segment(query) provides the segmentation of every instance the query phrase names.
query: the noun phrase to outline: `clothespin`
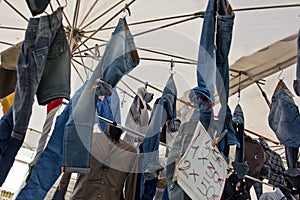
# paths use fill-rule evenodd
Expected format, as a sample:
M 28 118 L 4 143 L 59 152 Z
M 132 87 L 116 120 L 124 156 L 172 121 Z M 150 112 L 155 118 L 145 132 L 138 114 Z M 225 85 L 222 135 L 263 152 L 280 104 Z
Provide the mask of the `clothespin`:
M 145 83 L 145 89 L 147 89 L 149 83 L 148 82 L 147 80 Z
M 173 74 L 174 74 L 174 65 L 175 67 L 174 60 L 172 58 L 170 62 L 171 64 L 170 69 L 170 73 Z

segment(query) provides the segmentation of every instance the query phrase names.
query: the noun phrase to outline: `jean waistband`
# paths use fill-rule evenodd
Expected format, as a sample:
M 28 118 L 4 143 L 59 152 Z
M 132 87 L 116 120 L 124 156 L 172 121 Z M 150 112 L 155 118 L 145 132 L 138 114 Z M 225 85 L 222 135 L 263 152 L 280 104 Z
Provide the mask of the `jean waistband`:
M 30 18 L 27 28 L 26 33 L 26 39 L 29 40 L 34 40 L 36 37 L 36 33 L 40 33 L 41 34 L 51 31 L 57 30 L 62 24 L 63 14 L 62 16 L 63 9 L 64 8 L 60 7 L 58 9 L 51 14 L 49 15 L 45 15 L 38 18 Z

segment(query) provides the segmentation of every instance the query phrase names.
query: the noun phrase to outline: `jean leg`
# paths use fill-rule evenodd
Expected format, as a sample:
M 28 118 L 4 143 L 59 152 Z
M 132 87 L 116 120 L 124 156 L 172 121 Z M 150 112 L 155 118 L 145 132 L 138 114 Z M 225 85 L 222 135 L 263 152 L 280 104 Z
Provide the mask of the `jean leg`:
M 206 88 L 209 92 L 210 97 L 210 101 L 214 102 L 214 97 L 215 77 L 216 73 L 215 56 L 214 42 L 215 24 L 215 0 L 209 0 L 208 3 L 205 14 L 203 23 L 199 49 L 197 67 L 197 78 L 198 86 L 204 88 Z
M 293 147 L 287 147 L 286 145 L 285 150 L 286 157 L 288 168 L 298 168 L 298 160 L 299 148 Z

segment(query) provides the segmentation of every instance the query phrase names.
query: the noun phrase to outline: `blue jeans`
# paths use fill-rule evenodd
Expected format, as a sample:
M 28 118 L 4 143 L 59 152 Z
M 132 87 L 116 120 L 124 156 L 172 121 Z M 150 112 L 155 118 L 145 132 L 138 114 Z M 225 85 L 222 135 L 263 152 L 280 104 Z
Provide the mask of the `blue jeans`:
M 300 135 L 298 130 L 300 130 L 300 118 L 298 106 L 295 103 L 291 96 L 286 92 L 289 89 L 285 86 L 281 85 L 279 89 L 273 94 L 270 112 L 268 118 L 269 126 L 275 133 L 279 141 L 284 145 L 288 147 L 292 147 L 299 148 L 300 146 Z
M 119 124 L 121 124 L 120 107 L 119 98 L 115 88 L 112 94 L 112 96 L 105 96 L 103 100 L 102 101 L 98 99 L 97 102 L 96 108 L 97 112 L 97 115 L 95 121 L 99 121 L 98 127 L 99 127 L 103 133 L 106 127 L 106 122 L 102 121 L 98 119 L 98 116 L 104 117 L 109 120 L 117 122 Z
M 14 126 L 12 136 L 13 137 L 23 142 L 32 111 L 32 105 L 34 100 L 34 96 L 37 92 L 45 67 L 49 50 L 53 43 L 55 38 L 61 43 L 62 39 L 56 37 L 59 30 L 61 30 L 60 36 L 65 38 L 65 36 L 62 27 L 62 8 L 58 8 L 55 12 L 50 15 L 37 18 L 31 18 L 28 25 L 25 35 L 25 39 L 18 59 L 17 70 L 18 81 L 15 89 L 14 104 Z M 61 45 L 67 48 L 66 44 L 57 43 L 50 52 L 54 54 L 61 55 L 61 50 L 60 45 Z M 61 78 L 64 80 L 68 80 L 67 74 L 61 74 Z M 39 90 L 45 90 L 45 96 L 49 94 L 46 88 L 39 88 Z M 45 82 L 48 82 L 47 75 Z M 56 71 L 52 71 L 56 76 Z M 68 85 L 69 81 L 64 83 Z M 51 63 L 58 64 L 53 61 Z
M 296 74 L 296 80 L 294 80 L 293 87 L 294 85 L 294 90 L 298 97 L 299 95 L 300 97 L 300 28 L 298 32 L 297 48 L 297 59 Z
M 13 146 L 11 146 L 7 144 L 11 144 L 13 139 L 10 135 L 13 128 L 13 108 L 11 107 L 7 113 L 1 118 L 0 123 L 0 172 L 0 186 L 2 186 L 8 174 L 10 169 L 12 166 L 14 162 L 14 157 L 10 157 L 10 153 L 9 155 L 8 153 L 12 147 Z
M 300 168 L 298 161 L 299 149 L 300 148 L 290 147 L 285 147 L 285 152 L 287 163 L 288 168 Z
M 61 98 L 70 99 L 70 67 L 71 55 L 65 31 L 62 25 L 58 30 L 58 31 L 49 49 L 45 66 L 42 77 L 40 82 L 36 93 L 38 102 L 41 105 L 45 105 L 56 99 Z
M 143 159 L 143 164 L 147 175 L 144 171 L 144 176 L 146 179 L 143 194 L 143 199 L 153 199 L 155 193 L 157 181 L 157 170 L 161 170 L 158 160 L 159 156 L 158 152 L 160 136 L 161 129 L 168 120 L 172 120 L 176 118 L 176 106 L 177 90 L 174 81 L 172 73 L 164 89 L 162 96 L 158 101 L 153 110 L 152 116 L 150 122 L 146 135 L 142 144 L 144 158 Z M 150 178 L 146 178 L 146 176 L 150 175 Z
M 202 95 L 206 98 L 211 102 L 214 102 L 214 92 L 216 72 L 216 64 L 215 60 L 216 60 L 214 44 L 215 32 L 215 0 L 209 0 L 205 13 L 202 29 L 199 50 L 198 54 L 197 71 L 197 82 L 199 87 L 203 89 Z
M 64 149 L 64 157 L 63 164 L 66 172 L 90 173 L 90 156 L 92 140 L 92 132 L 94 123 L 96 102 L 95 104 L 95 91 L 93 88 L 97 79 L 102 77 L 103 72 L 107 70 L 108 76 L 112 76 L 117 75 L 117 70 L 109 70 L 109 68 L 115 69 L 117 67 L 122 66 L 122 69 L 125 69 L 124 74 L 128 73 L 132 69 L 139 64 L 136 50 L 125 19 L 120 19 L 118 24 L 114 31 L 110 40 L 107 45 L 102 58 L 94 71 L 83 92 L 79 99 L 79 102 L 74 109 L 73 118 L 69 120 L 65 128 Z
M 74 95 L 70 101 L 66 106 L 60 116 L 57 117 L 53 131 L 50 139 L 47 146 L 32 170 L 31 174 L 27 182 L 26 186 L 22 189 L 17 198 L 17 199 L 21 200 L 34 199 L 44 199 L 48 192 L 51 188 L 60 175 L 61 173 L 63 149 L 64 131 L 65 126 L 68 120 L 72 114 L 72 110 L 77 103 L 80 95 L 86 85 L 83 85 Z
M 182 124 L 180 128 L 173 144 L 173 146 L 169 153 L 169 155 L 167 161 L 166 172 L 167 182 L 167 186 L 169 199 L 174 200 L 181 200 L 190 199 L 180 186 L 179 186 L 177 182 L 173 180 L 174 173 L 176 165 L 176 163 L 185 152 L 192 139 L 193 135 L 194 132 L 196 127 L 199 122 L 197 121 L 191 121 L 183 124 Z

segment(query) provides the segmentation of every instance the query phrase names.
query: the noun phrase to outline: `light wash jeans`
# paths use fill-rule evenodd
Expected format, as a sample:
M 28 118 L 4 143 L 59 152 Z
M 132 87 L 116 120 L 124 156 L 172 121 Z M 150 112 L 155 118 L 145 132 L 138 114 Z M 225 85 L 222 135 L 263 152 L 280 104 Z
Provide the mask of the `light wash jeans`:
M 162 170 L 164 168 L 160 166 L 158 160 L 159 156 L 158 147 L 159 149 L 160 133 L 162 128 L 167 121 L 170 121 L 176 119 L 176 105 L 177 91 L 173 77 L 172 73 L 165 87 L 162 95 L 158 102 L 155 106 L 152 112 L 152 116 L 150 122 L 146 135 L 142 144 L 143 154 L 144 176 L 145 180 L 144 188 L 142 193 L 143 199 L 153 199 L 155 193 L 157 181 L 157 174 L 158 170 Z
M 94 86 L 97 79 L 102 77 L 104 71 L 108 70 L 109 72 L 108 76 L 112 76 L 117 75 L 118 71 L 109 69 L 115 69 L 122 65 L 123 75 L 127 73 L 138 65 L 139 61 L 133 38 L 129 30 L 125 19 L 120 19 L 117 26 L 114 31 L 110 40 L 107 45 L 102 58 L 98 64 L 79 99 L 79 102 L 73 110 L 73 118 L 68 121 L 65 128 L 64 149 L 63 164 L 65 172 L 89 173 L 90 162 L 91 154 L 90 156 L 92 141 L 92 133 L 95 115 L 96 98 Z

